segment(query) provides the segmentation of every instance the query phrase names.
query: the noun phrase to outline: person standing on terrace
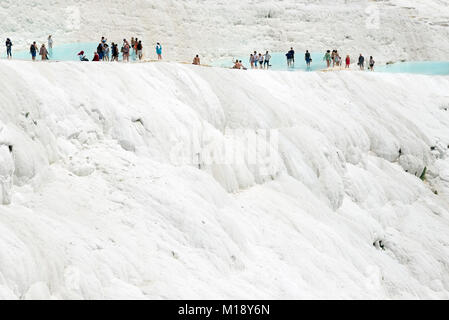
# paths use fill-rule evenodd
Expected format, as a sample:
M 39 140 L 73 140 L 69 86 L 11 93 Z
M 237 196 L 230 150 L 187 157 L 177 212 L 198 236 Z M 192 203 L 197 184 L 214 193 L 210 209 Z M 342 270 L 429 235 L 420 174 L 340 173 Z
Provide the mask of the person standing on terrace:
M 6 40 L 5 46 L 6 44 L 6 49 L 7 57 L 8 59 L 12 59 L 12 46 L 13 46 L 12 42 L 8 37 Z
M 270 65 L 271 55 L 270 56 L 269 51 L 266 51 L 264 62 L 264 67 L 267 69 L 269 69 Z
M 48 51 L 46 47 L 45 48 L 45 44 L 42 44 L 39 55 L 41 56 L 42 61 L 48 60 Z
M 53 42 L 52 35 L 49 35 L 48 38 L 48 46 L 49 54 L 52 58 L 53 52 Z
M 38 49 L 36 42 L 33 42 L 30 47 L 30 53 L 32 57 L 32 60 L 35 61 L 36 59 L 36 57 Z
M 311 60 L 311 55 L 308 50 L 307 51 L 306 49 L 305 58 L 307 69 L 310 69 L 311 65 L 312 58 Z
M 325 60 L 327 64 L 327 68 L 330 68 L 332 58 L 331 55 L 330 50 L 327 50 L 327 51 L 324 56 L 323 58 L 324 62 Z
M 196 55 L 193 60 L 193 65 L 200 65 L 200 60 L 199 55 Z
M 158 58 L 158 60 L 162 60 L 162 47 L 160 43 L 158 42 L 156 46 L 156 51 Z

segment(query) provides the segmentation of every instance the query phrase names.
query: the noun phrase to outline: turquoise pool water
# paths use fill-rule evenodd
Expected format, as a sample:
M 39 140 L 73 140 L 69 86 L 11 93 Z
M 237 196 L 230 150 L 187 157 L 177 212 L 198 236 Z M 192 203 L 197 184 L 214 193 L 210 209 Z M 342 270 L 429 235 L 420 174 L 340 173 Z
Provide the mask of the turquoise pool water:
M 95 43 L 75 43 L 59 45 L 54 47 L 51 55 L 49 56 L 50 60 L 65 61 L 79 61 L 79 57 L 77 55 L 80 51 L 84 51 L 86 56 L 90 60 L 92 60 L 97 47 L 99 43 L 93 42 Z M 15 52 L 13 49 L 13 59 L 27 60 L 31 60 L 31 56 L 28 50 Z M 4 52 L 1 56 L 2 58 L 6 58 L 6 54 Z M 40 61 L 40 55 L 36 58 Z M 135 57 L 131 56 L 131 59 L 135 60 Z M 39 49 L 42 44 L 38 43 Z M 121 54 L 120 57 L 121 60 Z
M 430 61 L 426 62 L 402 62 L 381 66 L 379 65 L 375 67 L 375 72 L 398 73 L 404 73 L 434 75 L 449 75 L 449 61 L 435 62 Z M 296 71 L 300 70 L 307 71 L 316 71 L 326 69 L 326 64 L 323 60 L 324 53 L 311 53 L 312 59 L 311 69 L 307 69 L 303 52 L 297 52 L 295 56 L 295 63 L 293 67 L 287 67 L 286 58 L 285 53 L 270 53 L 272 57 L 270 62 L 271 66 L 271 70 L 292 71 Z M 92 61 L 93 55 L 99 43 L 93 42 L 79 43 L 64 44 L 59 46 L 55 46 L 49 60 L 68 61 L 80 61 L 77 55 L 80 51 L 84 51 L 88 59 Z M 246 67 L 250 68 L 249 56 L 243 57 L 244 56 L 231 59 L 224 59 L 216 61 L 211 65 L 216 66 L 230 68 L 236 59 L 241 60 Z M 32 60 L 28 50 L 15 52 L 13 49 L 13 58 L 23 60 Z M 0 57 L 5 58 L 6 55 L 4 51 Z M 135 60 L 136 57 L 132 55 L 130 60 Z M 351 68 L 357 68 L 354 62 Z
M 436 62 L 427 61 L 423 62 L 402 62 L 388 65 L 384 66 L 379 66 L 374 69 L 378 72 L 399 73 L 425 74 L 428 75 L 449 75 L 449 62 Z
M 449 75 L 449 61 L 437 62 L 427 61 L 429 62 L 400 62 L 388 65 L 374 67 L 376 72 L 399 73 L 425 74 L 428 75 Z M 295 54 L 295 64 L 293 68 L 287 66 L 285 53 L 270 53 L 272 57 L 270 63 L 272 65 L 271 70 L 286 71 L 296 71 L 301 70 L 306 71 L 316 71 L 326 69 L 327 67 L 326 63 L 323 61 L 324 53 L 312 53 L 312 60 L 311 68 L 308 70 L 306 66 L 303 52 Z M 232 59 L 220 60 L 216 61 L 212 66 L 227 67 L 231 67 L 235 64 L 232 62 L 237 59 L 242 61 L 245 67 L 250 68 L 249 57 L 237 57 Z M 351 69 L 357 68 L 355 59 L 352 63 Z

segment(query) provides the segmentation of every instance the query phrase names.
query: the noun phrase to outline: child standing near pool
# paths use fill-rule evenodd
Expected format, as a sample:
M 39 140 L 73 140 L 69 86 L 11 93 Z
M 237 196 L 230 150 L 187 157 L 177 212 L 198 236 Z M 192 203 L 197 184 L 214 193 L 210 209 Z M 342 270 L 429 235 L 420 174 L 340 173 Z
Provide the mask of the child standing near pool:
M 345 64 L 345 68 L 348 68 L 349 70 L 351 61 L 350 59 L 350 56 L 348 55 L 347 54 Z

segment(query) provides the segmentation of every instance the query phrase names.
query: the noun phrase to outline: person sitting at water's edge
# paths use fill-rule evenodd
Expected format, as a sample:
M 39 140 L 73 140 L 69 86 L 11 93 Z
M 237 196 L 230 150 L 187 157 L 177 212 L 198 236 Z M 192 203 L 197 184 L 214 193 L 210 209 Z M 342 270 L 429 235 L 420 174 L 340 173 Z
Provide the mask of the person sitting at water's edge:
M 84 51 L 79 52 L 78 54 L 80 61 L 89 61 L 86 57 L 84 53 Z
M 242 61 L 240 60 L 236 60 L 234 65 L 232 69 L 240 69 L 247 70 L 247 68 L 243 66 Z
M 93 61 L 97 62 L 100 61 L 100 57 L 98 53 L 99 52 L 94 52 L 94 56 L 92 60 Z
M 200 65 L 200 60 L 199 55 L 196 55 L 193 60 L 193 65 Z

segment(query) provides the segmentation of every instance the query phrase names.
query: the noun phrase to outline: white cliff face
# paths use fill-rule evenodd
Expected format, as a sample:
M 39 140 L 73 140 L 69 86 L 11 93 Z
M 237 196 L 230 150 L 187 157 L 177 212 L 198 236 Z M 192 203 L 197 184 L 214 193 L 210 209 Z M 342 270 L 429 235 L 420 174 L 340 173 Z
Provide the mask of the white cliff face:
M 11 200 L 11 191 L 13 183 L 14 166 L 13 151 L 13 146 L 8 143 L 5 132 L 5 127 L 0 121 L 0 204 L 6 205 L 10 204 Z
M 12 177 L 13 176 L 14 166 L 13 160 L 8 146 L 1 145 L 0 150 L 0 203 L 4 205 L 10 204 L 11 200 Z
M 0 89 L 0 154 L 1 202 L 7 204 L 0 206 L 0 298 L 57 298 L 61 299 L 144 298 L 449 298 L 449 245 L 449 147 L 448 77 L 351 72 L 321 73 L 244 71 L 196 67 L 172 63 L 142 64 L 1 62 L 0 75 L 3 85 Z M 225 148 L 243 151 L 229 161 L 218 155 Z
M 120 43 L 123 38 L 137 37 L 143 40 L 146 57 L 155 58 L 154 47 L 157 41 L 164 44 L 164 56 L 168 59 L 190 62 L 195 54 L 200 54 L 204 62 L 209 62 L 216 58 L 242 56 L 254 50 L 261 51 L 283 52 L 292 46 L 298 51 L 324 52 L 328 49 L 339 49 L 341 53 L 357 57 L 360 52 L 367 56 L 373 55 L 378 63 L 403 60 L 447 60 L 449 29 L 448 12 L 449 2 L 445 0 L 414 1 L 410 0 L 390 0 L 380 1 L 358 0 L 315 1 L 303 0 L 229 0 L 224 2 L 213 0 L 173 0 L 165 1 L 143 0 L 129 1 L 109 0 L 108 5 L 94 0 L 69 0 L 63 1 L 41 0 L 26 0 L 18 2 L 13 0 L 3 0 L 0 6 L 0 13 L 4 18 L 0 23 L 0 34 L 4 37 L 10 37 L 15 44 L 14 49 L 28 49 L 31 42 L 46 43 L 47 35 L 52 34 L 56 45 L 63 43 L 98 41 L 103 36 Z

